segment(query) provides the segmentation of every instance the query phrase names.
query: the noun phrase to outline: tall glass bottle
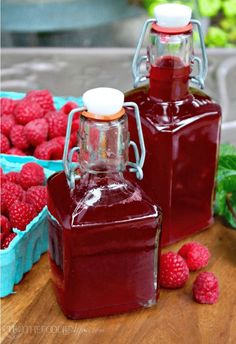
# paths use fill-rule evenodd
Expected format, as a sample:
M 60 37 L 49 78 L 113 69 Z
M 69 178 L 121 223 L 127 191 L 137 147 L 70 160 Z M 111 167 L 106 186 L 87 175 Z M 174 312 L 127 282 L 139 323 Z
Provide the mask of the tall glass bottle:
M 149 84 L 132 90 L 126 93 L 125 100 L 136 102 L 139 107 L 147 153 L 144 169 L 145 178 L 138 182 L 149 196 L 163 208 L 163 222 L 162 245 L 169 244 L 207 227 L 213 222 L 213 211 L 214 187 L 220 134 L 221 110 L 220 106 L 207 95 L 198 89 L 189 87 L 190 80 L 203 89 L 207 68 L 207 59 L 201 27 L 199 22 L 191 19 L 191 9 L 184 5 L 170 4 L 156 6 L 155 11 L 156 18 L 148 20 L 144 25 L 133 61 L 133 75 L 135 88 L 141 82 L 149 79 Z M 203 61 L 194 55 L 193 48 L 193 25 L 197 25 L 200 39 Z M 145 34 L 148 27 L 150 27 L 147 55 L 140 57 L 140 51 Z M 135 138 L 134 121 L 130 120 L 130 126 L 131 138 Z M 144 61 L 146 65 L 146 72 L 141 72 Z
M 135 103 L 123 103 L 125 95 L 116 89 L 98 88 L 87 92 L 82 96 L 86 108 L 73 110 L 69 116 L 64 156 L 64 171 L 55 174 L 48 179 L 49 241 L 49 253 L 53 284 L 58 303 L 66 316 L 75 319 L 101 316 L 129 311 L 144 307 L 149 307 L 155 304 L 159 295 L 158 276 L 159 248 L 159 240 L 161 225 L 161 211 L 144 193 L 141 188 L 125 179 L 123 172 L 127 166 L 136 174 L 137 178 L 142 178 L 142 167 L 145 156 L 145 151 L 138 109 Z M 141 155 L 135 143 L 129 141 L 128 122 L 126 111 L 123 106 L 134 107 L 138 134 L 141 148 Z M 81 110 L 79 133 L 79 147 L 75 148 L 68 154 L 70 131 L 73 115 Z M 128 149 L 130 144 L 134 148 L 136 155 L 136 163 L 128 162 Z M 79 149 L 79 165 L 72 165 L 72 154 Z

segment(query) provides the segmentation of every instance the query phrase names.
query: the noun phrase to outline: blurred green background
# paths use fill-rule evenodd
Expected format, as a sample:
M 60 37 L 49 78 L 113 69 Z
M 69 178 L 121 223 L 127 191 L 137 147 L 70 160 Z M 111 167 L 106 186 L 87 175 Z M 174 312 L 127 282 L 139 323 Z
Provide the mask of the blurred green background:
M 211 47 L 236 47 L 236 0 L 188 0 L 184 1 L 156 0 L 145 0 L 140 2 L 148 12 L 149 16 L 153 16 L 154 12 L 154 7 L 157 5 L 171 2 L 184 4 L 189 6 L 192 8 L 194 17 L 201 20 L 207 17 L 207 27 L 205 39 L 206 46 Z
M 192 7 L 194 19 L 200 19 L 205 35 L 205 42 L 208 47 L 216 47 L 231 48 L 236 46 L 236 0 L 185 0 L 181 1 L 161 0 L 37 0 L 1 0 L 2 32 L 2 46 L 7 47 L 41 46 L 58 47 L 131 47 L 136 46 L 140 31 L 144 22 L 148 17 L 153 16 L 153 10 L 156 5 L 169 2 L 186 4 Z

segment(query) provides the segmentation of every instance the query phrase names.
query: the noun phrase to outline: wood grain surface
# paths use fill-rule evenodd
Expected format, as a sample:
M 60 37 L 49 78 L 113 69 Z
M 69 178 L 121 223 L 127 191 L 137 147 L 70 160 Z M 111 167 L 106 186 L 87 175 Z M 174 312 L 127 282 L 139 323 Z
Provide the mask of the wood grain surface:
M 214 305 L 202 305 L 195 303 L 192 299 L 191 287 L 197 273 L 192 273 L 185 287 L 175 291 L 162 290 L 158 304 L 152 308 L 122 315 L 96 319 L 76 321 L 66 319 L 61 312 L 57 304 L 51 287 L 49 265 L 46 253 L 42 258 L 15 288 L 16 293 L 1 300 L 2 328 L 1 342 L 4 344 L 9 343 L 34 343 L 58 344 L 63 343 L 90 343 L 94 344 L 98 343 L 133 344 L 145 343 L 170 344 L 236 344 L 236 232 L 224 226 L 218 219 L 215 224 L 207 230 L 192 237 L 191 238 L 208 246 L 212 254 L 211 260 L 206 270 L 214 272 L 219 277 L 221 293 L 218 303 Z M 176 250 L 185 242 L 191 239 L 187 239 L 164 249 L 164 251 Z

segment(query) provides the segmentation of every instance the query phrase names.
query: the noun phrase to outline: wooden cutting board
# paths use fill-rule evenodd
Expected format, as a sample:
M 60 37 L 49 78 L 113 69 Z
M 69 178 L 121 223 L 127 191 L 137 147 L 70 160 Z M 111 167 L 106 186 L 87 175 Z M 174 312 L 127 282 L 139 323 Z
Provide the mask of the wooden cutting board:
M 2 343 L 34 343 L 58 344 L 63 343 L 90 343 L 94 344 L 99 343 L 125 343 L 186 344 L 236 344 L 236 231 L 225 227 L 218 219 L 215 224 L 207 230 L 188 239 L 167 248 L 163 251 L 176 250 L 185 242 L 194 239 L 208 246 L 212 255 L 207 270 L 215 273 L 219 277 L 221 291 L 218 303 L 214 305 L 199 305 L 192 300 L 191 287 L 197 273 L 192 273 L 185 287 L 181 289 L 172 291 L 168 290 L 162 290 L 158 304 L 152 308 L 118 316 L 79 321 L 69 320 L 64 317 L 57 304 L 53 293 L 50 281 L 50 274 L 47 254 L 43 255 L 41 259 L 15 288 L 15 294 L 1 300 L 2 324 Z

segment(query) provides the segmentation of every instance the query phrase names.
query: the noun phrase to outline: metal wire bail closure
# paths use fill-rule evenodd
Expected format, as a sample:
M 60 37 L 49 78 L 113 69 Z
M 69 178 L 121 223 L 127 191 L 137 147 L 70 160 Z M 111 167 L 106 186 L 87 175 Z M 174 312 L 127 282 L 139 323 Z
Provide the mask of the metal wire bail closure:
M 125 112 L 123 108 L 116 114 L 114 114 L 112 118 L 107 119 L 107 115 L 105 120 L 101 115 L 101 118 L 92 114 L 87 112 L 85 107 L 81 107 L 71 111 L 68 117 L 68 121 L 65 142 L 63 157 L 63 161 L 64 169 L 67 180 L 68 185 L 70 189 L 74 189 L 75 185 L 75 181 L 81 177 L 75 175 L 76 169 L 80 168 L 80 163 L 73 163 L 72 160 L 74 152 L 79 152 L 79 147 L 74 147 L 69 151 L 69 145 L 71 132 L 72 122 L 74 115 L 79 112 L 82 112 L 85 117 L 90 118 L 95 118 L 102 121 L 113 120 L 114 115 L 116 119 L 117 119 L 124 115 Z M 135 162 L 127 161 L 127 166 L 131 167 L 128 171 L 136 173 L 136 177 L 141 180 L 143 177 L 143 172 L 142 168 L 144 163 L 146 153 L 141 123 L 139 111 L 137 104 L 133 102 L 126 102 L 123 107 L 130 107 L 134 108 L 134 112 L 136 121 L 137 128 L 141 153 L 140 155 L 136 142 L 130 141 L 129 145 L 133 147 L 135 156 Z
M 79 168 L 81 166 L 77 163 L 78 164 L 73 164 L 72 161 L 73 153 L 77 151 L 78 153 L 79 151 L 79 147 L 74 147 L 69 153 L 69 145 L 71 133 L 72 121 L 75 114 L 83 111 L 87 109 L 85 107 L 81 107 L 79 108 L 73 109 L 70 113 L 68 117 L 67 129 L 66 134 L 64 150 L 63 155 L 63 164 L 65 173 L 67 180 L 68 185 L 70 189 L 74 189 L 75 185 L 75 179 L 76 181 L 75 174 L 74 175 L 75 170 Z
M 133 85 L 135 88 L 138 87 L 139 83 L 142 82 L 146 81 L 148 77 L 147 76 L 146 74 L 142 74 L 140 70 L 141 63 L 145 61 L 146 63 L 147 61 L 147 56 L 145 55 L 141 55 L 140 57 L 140 52 L 142 47 L 146 32 L 150 24 L 156 23 L 156 19 L 152 18 L 145 21 L 140 36 L 132 62 L 132 71 L 133 81 Z
M 155 32 L 155 27 L 158 27 L 156 19 L 152 18 L 153 19 L 149 19 L 144 23 L 133 59 L 132 66 L 133 84 L 134 88 L 138 87 L 139 83 L 146 81 L 148 79 L 148 75 L 141 72 L 140 67 L 143 62 L 147 62 L 147 55 L 140 55 L 140 53 L 143 43 L 148 27 L 152 24 L 153 28 Z M 197 75 L 191 75 L 190 78 L 191 82 L 203 89 L 208 68 L 208 63 L 205 45 L 204 42 L 204 37 L 202 29 L 201 24 L 198 20 L 191 19 L 190 23 L 197 26 L 200 43 L 201 50 L 202 60 L 198 57 L 194 55 L 192 59 L 194 64 L 196 62 L 198 70 Z M 176 32 L 172 29 L 168 34 L 173 34 Z
M 205 80 L 207 75 L 208 67 L 208 62 L 206 50 L 204 41 L 204 37 L 200 21 L 191 19 L 191 22 L 192 24 L 197 26 L 200 43 L 201 50 L 202 60 L 198 57 L 197 56 L 193 56 L 193 62 L 196 61 L 198 66 L 198 73 L 196 76 L 192 76 L 190 77 L 191 81 L 192 82 L 199 86 L 202 90 L 205 86 Z
M 141 154 L 139 154 L 139 151 L 137 146 L 135 142 L 134 141 L 130 141 L 130 146 L 132 146 L 134 150 L 135 158 L 135 163 L 130 161 L 126 164 L 131 167 L 129 170 L 131 172 L 135 172 L 136 174 L 137 179 L 141 180 L 142 178 L 143 180 L 143 171 L 142 169 L 144 164 L 146 153 L 145 145 L 144 140 L 142 129 L 140 116 L 139 109 L 137 104 L 133 102 L 125 102 L 123 107 L 133 107 L 135 116 L 138 134 L 139 139 L 139 143 L 141 151 Z

